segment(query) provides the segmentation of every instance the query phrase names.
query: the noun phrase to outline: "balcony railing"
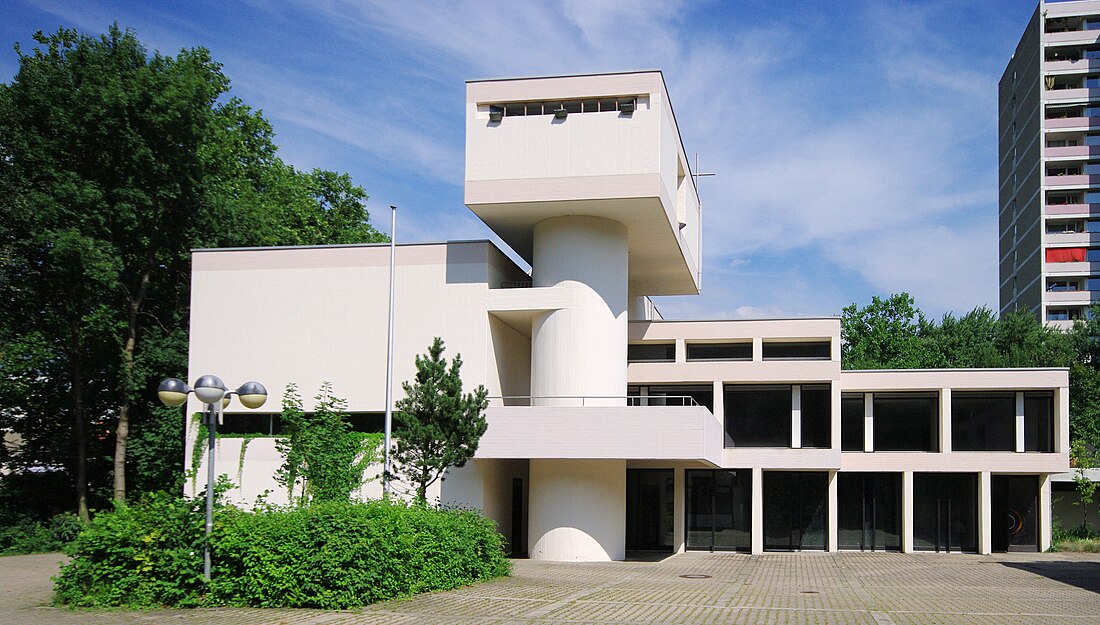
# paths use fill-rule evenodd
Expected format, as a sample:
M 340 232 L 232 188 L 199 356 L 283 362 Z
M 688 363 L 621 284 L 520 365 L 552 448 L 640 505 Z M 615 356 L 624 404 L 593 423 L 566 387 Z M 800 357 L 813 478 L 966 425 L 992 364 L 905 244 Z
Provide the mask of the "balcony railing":
M 645 406 L 678 407 L 701 406 L 692 396 L 640 395 L 622 396 L 491 396 L 487 398 L 490 406 L 533 406 L 563 404 L 573 406 L 601 407 L 612 406 L 619 406 L 640 407 Z

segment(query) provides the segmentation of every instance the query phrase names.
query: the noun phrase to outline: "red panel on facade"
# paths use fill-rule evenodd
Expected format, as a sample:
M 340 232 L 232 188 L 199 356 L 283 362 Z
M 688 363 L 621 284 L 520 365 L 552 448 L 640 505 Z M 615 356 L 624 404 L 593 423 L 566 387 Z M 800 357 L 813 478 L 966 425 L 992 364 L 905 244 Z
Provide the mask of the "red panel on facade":
M 1066 262 L 1083 262 L 1086 258 L 1086 248 L 1048 248 L 1046 251 L 1046 261 L 1051 263 Z

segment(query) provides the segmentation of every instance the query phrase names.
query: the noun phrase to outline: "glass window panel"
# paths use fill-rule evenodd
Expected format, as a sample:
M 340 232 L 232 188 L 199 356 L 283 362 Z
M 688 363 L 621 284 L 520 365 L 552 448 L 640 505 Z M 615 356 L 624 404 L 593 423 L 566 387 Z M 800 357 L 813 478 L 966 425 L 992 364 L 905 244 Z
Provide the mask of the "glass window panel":
M 1016 401 L 1014 392 L 990 393 L 954 392 L 951 397 L 952 427 L 951 434 L 953 451 L 1015 451 L 1015 427 Z
M 525 106 L 526 111 L 526 115 L 530 116 L 533 115 L 539 115 L 543 114 L 543 104 L 540 102 L 535 102 L 533 103 L 527 103 Z
M 614 99 L 601 99 L 599 102 L 599 107 L 600 111 L 604 112 L 609 111 L 613 111 L 617 110 L 617 101 Z
M 244 434 L 269 435 L 281 433 L 281 423 L 276 423 L 278 415 L 267 413 L 260 413 L 248 412 L 234 413 L 226 412 L 223 417 L 223 422 L 219 424 L 217 429 L 220 434 Z M 278 431 L 275 426 L 279 426 Z
M 787 385 L 726 385 L 724 397 L 726 447 L 789 447 L 791 440 L 791 387 Z
M 841 437 L 842 451 L 864 451 L 865 443 L 865 410 L 863 394 L 847 394 L 842 396 L 841 406 L 842 410 Z
M 581 101 L 577 100 L 573 101 L 567 101 L 562 104 L 568 113 L 578 113 L 582 112 L 582 106 Z
M 830 341 L 815 341 L 813 342 L 764 342 L 762 346 L 762 356 L 764 360 L 827 360 L 831 358 Z
M 1024 449 L 1028 452 L 1037 452 L 1050 453 L 1054 452 L 1054 419 L 1053 394 L 1044 392 L 1031 392 L 1025 393 L 1024 404 L 1025 427 L 1024 438 Z
M 686 348 L 686 357 L 688 361 L 746 361 L 752 359 L 752 342 L 742 342 L 740 343 L 687 343 Z
M 504 105 L 505 115 L 508 116 L 522 116 L 526 114 L 526 106 L 522 103 L 508 103 Z
M 640 343 L 640 344 L 628 344 L 628 362 L 673 362 L 675 359 L 675 343 Z
M 801 390 L 801 445 L 805 448 L 831 448 L 831 394 L 830 385 L 802 385 Z
M 599 100 L 582 100 L 582 112 L 599 112 Z
M 933 452 L 938 451 L 938 393 L 875 393 L 873 398 L 874 430 L 874 451 L 916 451 Z

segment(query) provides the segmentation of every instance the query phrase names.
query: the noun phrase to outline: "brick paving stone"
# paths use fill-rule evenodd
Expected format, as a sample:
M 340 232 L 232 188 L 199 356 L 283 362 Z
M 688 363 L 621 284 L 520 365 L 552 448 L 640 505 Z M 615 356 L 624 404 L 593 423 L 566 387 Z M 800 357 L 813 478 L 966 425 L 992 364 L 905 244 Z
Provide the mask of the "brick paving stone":
M 514 576 L 451 591 L 387 602 L 350 611 L 226 609 L 127 611 L 75 611 L 51 607 L 51 577 L 64 557 L 55 554 L 0 558 L 0 625 L 134 625 L 157 624 L 188 625 L 420 625 L 467 623 L 482 625 L 546 625 L 553 623 L 614 625 L 672 623 L 693 625 L 742 624 L 889 625 L 1100 624 L 1100 554 L 1008 554 L 992 556 L 949 554 L 855 553 L 823 554 L 748 554 L 690 552 L 655 561 L 574 564 L 516 561 Z M 684 574 L 708 575 L 707 579 L 683 579 Z

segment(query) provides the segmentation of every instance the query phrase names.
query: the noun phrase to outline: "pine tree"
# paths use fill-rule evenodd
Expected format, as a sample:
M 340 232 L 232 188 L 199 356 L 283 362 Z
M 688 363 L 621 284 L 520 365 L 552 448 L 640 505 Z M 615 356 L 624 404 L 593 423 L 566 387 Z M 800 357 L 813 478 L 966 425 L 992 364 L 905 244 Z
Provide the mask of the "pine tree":
M 487 429 L 484 411 L 488 404 L 486 389 L 480 384 L 473 393 L 463 394 L 460 372 L 462 362 L 460 354 L 452 360 L 449 370 L 443 356 L 444 342 L 436 336 L 426 355 L 416 357 L 417 374 L 414 383 L 404 382 L 402 386 L 405 397 L 396 403 L 394 437 L 396 441 L 395 472 L 410 485 L 415 485 L 417 502 L 426 503 L 426 489 L 441 477 L 448 467 L 461 467 L 475 454 L 480 439 Z

